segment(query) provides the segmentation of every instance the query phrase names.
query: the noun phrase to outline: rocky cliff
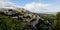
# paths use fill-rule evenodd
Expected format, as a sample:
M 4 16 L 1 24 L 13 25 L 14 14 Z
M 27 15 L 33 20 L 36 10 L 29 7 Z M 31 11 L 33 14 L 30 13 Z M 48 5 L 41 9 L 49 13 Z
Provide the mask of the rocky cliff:
M 29 27 L 28 26 L 28 30 L 30 27 L 32 29 L 31 26 L 34 27 L 36 29 L 38 28 L 35 26 L 42 24 L 40 23 L 44 22 L 44 19 L 39 16 L 36 14 L 28 11 L 22 8 L 17 8 L 11 9 L 1 8 L 0 11 L 1 14 L 8 17 L 9 18 L 10 17 L 18 20 L 22 22 L 24 22 L 29 25 L 32 25 Z

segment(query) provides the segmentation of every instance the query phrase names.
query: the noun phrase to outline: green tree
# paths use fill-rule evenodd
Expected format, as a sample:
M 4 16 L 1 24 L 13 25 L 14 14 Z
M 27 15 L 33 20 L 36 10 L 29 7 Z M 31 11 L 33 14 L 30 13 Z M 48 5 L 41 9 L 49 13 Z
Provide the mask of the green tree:
M 56 17 L 56 30 L 59 30 L 60 28 L 60 12 L 57 12 Z
M 56 16 L 57 20 L 60 20 L 60 12 L 57 12 Z

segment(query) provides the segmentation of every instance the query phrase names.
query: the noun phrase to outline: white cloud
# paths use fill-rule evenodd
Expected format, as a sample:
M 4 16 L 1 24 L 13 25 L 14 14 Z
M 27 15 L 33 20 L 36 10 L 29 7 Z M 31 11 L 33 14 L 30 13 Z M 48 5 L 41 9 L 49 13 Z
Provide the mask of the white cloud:
M 27 9 L 39 8 L 45 8 L 49 6 L 49 4 L 45 4 L 39 3 L 31 2 L 33 3 L 26 4 L 25 7 Z
M 11 2 L 7 0 L 0 0 L 0 8 L 6 8 L 10 7 L 9 8 L 19 7 L 21 6 L 17 5 L 16 4 Z
M 49 4 L 45 4 L 41 3 L 31 2 L 33 3 L 26 4 L 24 8 L 32 12 L 45 12 L 45 9 L 47 11 L 49 6 L 52 6 Z
M 58 10 L 49 6 L 51 6 L 51 4 L 46 4 L 34 2 L 27 4 L 24 5 L 26 6 L 21 6 L 9 1 L 10 0 L 0 0 L 0 8 L 8 8 L 6 7 L 13 8 L 18 7 L 18 8 L 22 7 L 32 12 L 36 12 L 40 13 L 45 12 L 53 12 L 60 11 L 60 10 Z

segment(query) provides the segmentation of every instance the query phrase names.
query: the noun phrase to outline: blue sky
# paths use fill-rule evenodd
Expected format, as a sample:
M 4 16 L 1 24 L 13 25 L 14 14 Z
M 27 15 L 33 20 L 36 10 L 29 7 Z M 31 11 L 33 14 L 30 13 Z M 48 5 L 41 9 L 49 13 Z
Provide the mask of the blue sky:
M 3 5 L 3 4 L 7 4 L 7 3 L 10 5 L 4 5 L 4 6 L 19 6 L 19 7 L 22 7 L 32 12 L 58 12 L 59 11 L 60 12 L 60 0 L 0 0 L 1 1 L 4 2 L 3 4 L 0 2 Z M 8 3 L 9 1 L 10 3 Z M 5 3 L 5 2 L 7 2 Z M 2 6 L 0 5 L 0 6 Z
M 8 0 L 10 1 L 17 4 L 22 5 L 26 5 L 24 4 L 35 2 L 42 3 L 49 4 L 60 5 L 60 0 Z
M 28 3 L 37 2 L 41 2 L 38 0 L 9 0 L 12 2 L 20 5 L 24 5 Z

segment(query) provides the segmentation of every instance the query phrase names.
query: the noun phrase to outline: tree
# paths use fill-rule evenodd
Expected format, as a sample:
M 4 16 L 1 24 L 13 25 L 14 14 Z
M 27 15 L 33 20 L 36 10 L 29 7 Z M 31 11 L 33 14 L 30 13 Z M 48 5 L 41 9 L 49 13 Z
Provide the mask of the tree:
M 56 16 L 58 21 L 59 19 L 60 21 L 60 12 L 57 12 Z
M 59 30 L 60 28 L 60 12 L 57 12 L 56 17 L 56 30 Z

